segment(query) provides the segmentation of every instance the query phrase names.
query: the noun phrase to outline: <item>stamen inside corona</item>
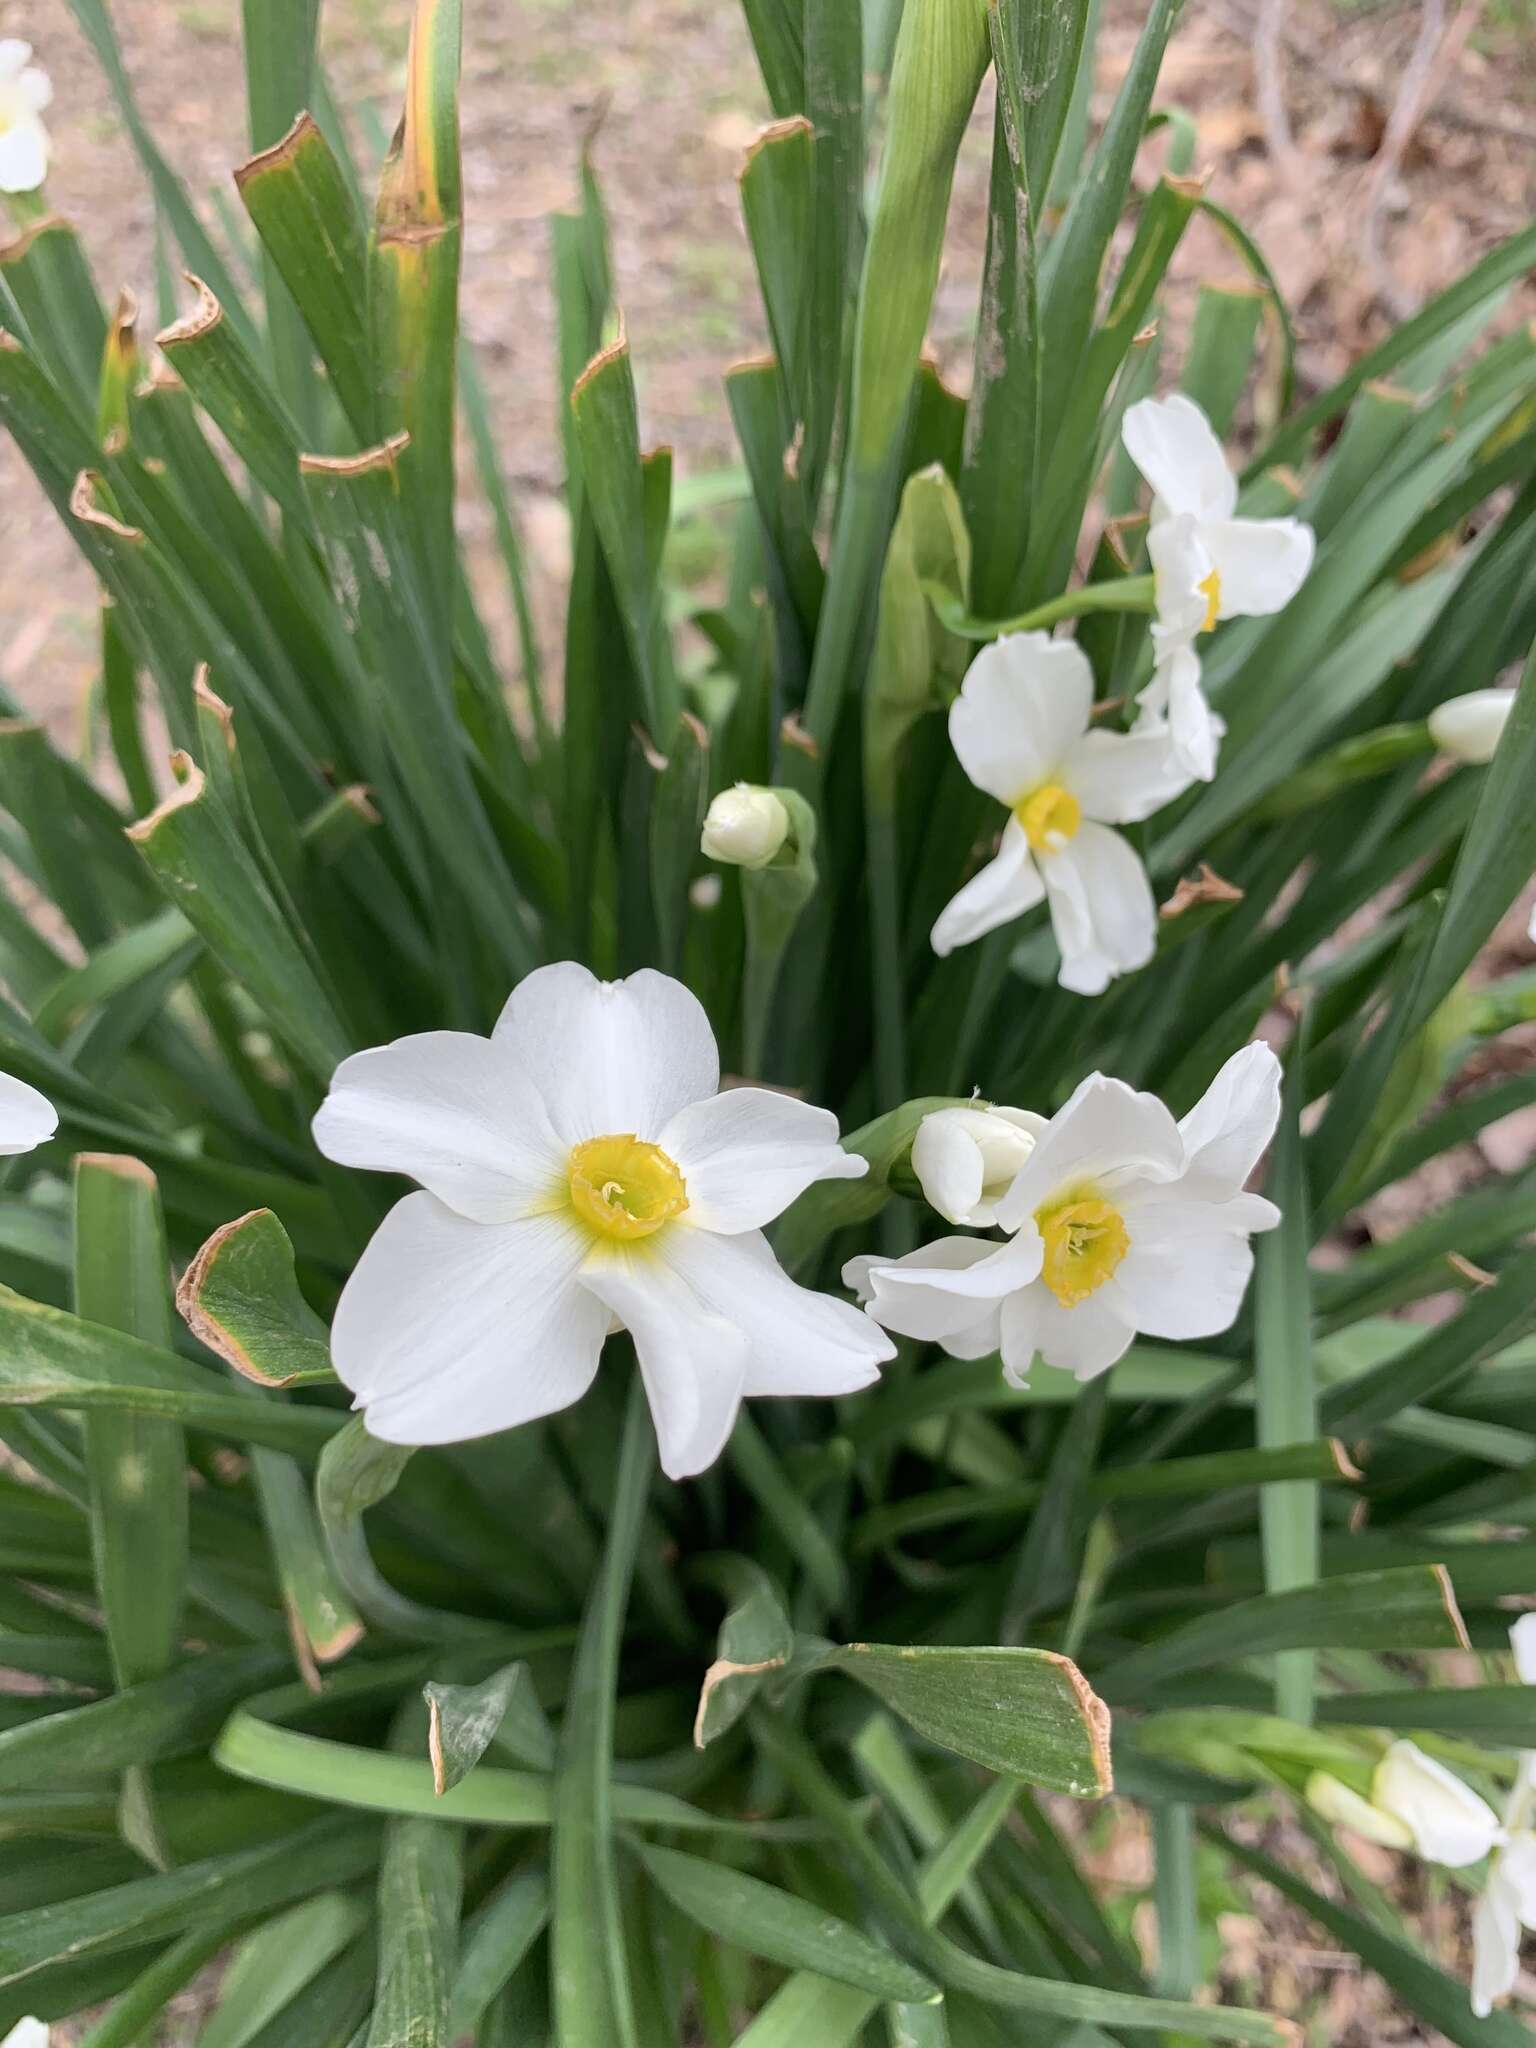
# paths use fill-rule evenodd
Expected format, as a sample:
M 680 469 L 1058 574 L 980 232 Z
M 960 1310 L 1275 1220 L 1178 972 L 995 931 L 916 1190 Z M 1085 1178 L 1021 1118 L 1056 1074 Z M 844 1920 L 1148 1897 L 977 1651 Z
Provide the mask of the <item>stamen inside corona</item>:
M 649 1236 L 689 1206 L 685 1181 L 675 1162 L 657 1146 L 626 1133 L 587 1139 L 572 1150 L 569 1161 L 569 1186 L 572 1208 L 591 1229 L 616 1240 L 631 1241 Z
M 1074 1198 L 1036 1211 L 1035 1220 L 1045 1244 L 1042 1278 L 1059 1303 L 1065 1308 L 1077 1307 L 1112 1277 L 1131 1245 L 1121 1213 L 1102 1198 Z
M 1015 806 L 1015 815 L 1022 826 L 1031 847 L 1036 851 L 1059 851 L 1075 836 L 1081 823 L 1081 807 L 1076 797 L 1068 789 L 1053 783 L 1046 783 L 1039 786 Z
M 1221 600 L 1221 584 L 1219 572 L 1213 568 L 1210 574 L 1197 584 L 1196 589 L 1207 599 L 1207 608 L 1200 632 L 1210 632 L 1218 622 Z

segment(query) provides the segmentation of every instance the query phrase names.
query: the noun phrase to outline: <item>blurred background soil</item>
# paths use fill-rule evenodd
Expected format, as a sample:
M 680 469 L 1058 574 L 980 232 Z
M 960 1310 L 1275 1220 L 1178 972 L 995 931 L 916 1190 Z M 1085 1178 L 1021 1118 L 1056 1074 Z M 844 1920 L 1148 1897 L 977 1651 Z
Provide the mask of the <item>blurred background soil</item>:
M 768 109 L 735 0 L 470 0 L 465 16 L 466 327 L 481 350 L 506 468 L 541 591 L 540 620 L 555 634 L 564 564 L 547 215 L 573 202 L 581 140 L 593 130 L 648 439 L 674 445 L 682 477 L 702 477 L 736 462 L 720 380 L 726 364 L 765 345 L 765 334 L 736 201 L 735 170 Z M 1275 269 L 1297 324 L 1301 395 L 1338 375 L 1359 351 L 1530 218 L 1536 193 L 1536 0 L 1240 0 L 1190 0 L 1165 68 L 1158 103 L 1192 116 L 1209 193 L 1239 216 Z M 147 309 L 155 305 L 152 213 L 121 124 L 64 0 L 0 0 L 0 34 L 28 38 L 55 80 L 53 205 L 80 226 L 105 296 L 130 285 Z M 90 578 L 9 444 L 0 440 L 0 680 L 68 744 L 96 663 L 96 606 Z M 246 152 L 238 0 L 117 0 L 114 15 L 146 115 L 163 148 L 206 208 Z M 1316 2048 L 1436 2048 L 1442 2040 L 1395 2011 L 1379 1983 L 1278 1901 L 1234 1895 L 1209 1902 L 1222 1950 L 1208 1962 L 1224 1996 L 1294 2017 Z M 984 237 L 991 100 L 980 105 L 963 153 L 930 341 L 947 380 L 966 384 Z M 339 101 L 396 117 L 409 0 L 325 0 L 325 50 Z M 1390 1194 L 1362 1229 L 1387 1236 L 1492 1165 L 1509 1172 L 1532 1155 L 1532 1122 L 1511 1119 L 1438 1167 L 1436 1184 Z M 1091 1869 L 1138 1933 L 1146 1933 L 1147 1845 L 1129 1808 L 1078 1816 Z M 1365 1850 L 1446 1967 L 1466 1971 L 1466 1926 L 1453 1895 L 1384 1852 Z M 1241 280 L 1229 248 L 1198 222 L 1176 258 L 1171 325 L 1201 279 Z M 1106 0 L 1094 112 L 1107 109 L 1146 10 L 1133 0 Z M 677 568 L 706 582 L 717 564 L 713 527 L 701 521 L 677 536 Z M 1522 909 L 1482 964 L 1492 974 L 1531 961 Z M 489 522 L 477 498 L 466 496 L 460 520 L 473 552 L 489 556 Z M 1276 1849 L 1326 1887 L 1305 1840 L 1291 1829 Z M 167 2041 L 194 2041 L 207 1987 L 186 2002 Z M 1499 1063 L 1530 1059 L 1531 1045 L 1502 1041 Z M 1530 283 L 1505 317 L 1536 316 Z M 1163 144 L 1143 153 L 1148 176 Z

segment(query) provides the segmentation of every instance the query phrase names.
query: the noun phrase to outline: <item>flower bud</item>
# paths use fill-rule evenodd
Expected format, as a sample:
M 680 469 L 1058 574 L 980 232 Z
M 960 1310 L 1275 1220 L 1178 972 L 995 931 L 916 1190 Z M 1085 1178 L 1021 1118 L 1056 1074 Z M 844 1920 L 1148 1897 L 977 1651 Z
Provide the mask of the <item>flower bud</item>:
M 1414 1846 L 1414 1833 L 1406 1823 L 1377 1806 L 1330 1773 L 1319 1770 L 1313 1772 L 1307 1781 L 1304 1796 L 1311 1809 L 1332 1826 L 1344 1828 L 1368 1841 L 1396 1849 L 1408 1849 Z
M 996 1206 L 1031 1153 L 1047 1121 L 1033 1113 L 1006 1106 L 982 1107 L 978 1105 L 935 1110 L 923 1118 L 911 1149 L 911 1166 L 930 1205 L 948 1220 L 961 1226 L 986 1227 L 996 1220 Z
M 778 795 L 771 789 L 741 783 L 719 793 L 711 802 L 703 826 L 701 845 L 704 855 L 721 862 L 754 870 L 766 866 L 780 850 L 791 828 L 788 810 Z
M 1503 1832 L 1493 1811 L 1482 1798 L 1444 1766 L 1407 1740 L 1394 1741 L 1376 1768 L 1372 1782 L 1372 1802 L 1410 1829 L 1414 1847 L 1421 1856 L 1451 1868 L 1460 1868 L 1480 1860 L 1497 1844 Z
M 1428 715 L 1428 729 L 1437 749 L 1457 760 L 1472 765 L 1483 765 L 1492 760 L 1514 701 L 1514 693 L 1500 689 L 1484 689 L 1453 697 L 1440 704 Z

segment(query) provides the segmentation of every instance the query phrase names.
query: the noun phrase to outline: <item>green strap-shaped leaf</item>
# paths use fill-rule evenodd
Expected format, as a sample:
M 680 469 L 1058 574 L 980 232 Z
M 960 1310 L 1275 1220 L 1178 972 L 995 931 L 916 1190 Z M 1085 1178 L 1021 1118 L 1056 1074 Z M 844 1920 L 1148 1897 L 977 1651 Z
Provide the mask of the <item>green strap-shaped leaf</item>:
M 1100 1681 L 1111 1700 L 1143 1697 L 1148 1686 L 1175 1675 L 1286 1649 L 1335 1647 L 1396 1649 L 1465 1648 L 1468 1640 L 1445 1567 L 1431 1564 L 1347 1575 L 1233 1605 L 1187 1623 L 1111 1664 Z
M 634 1850 L 647 1874 L 680 1911 L 711 1935 L 790 1969 L 807 1969 L 885 1999 L 928 2004 L 939 1996 L 935 1983 L 843 1920 L 808 1901 L 742 1872 L 678 1851 L 638 1843 Z
M 185 1432 L 173 1422 L 133 1413 L 101 1410 L 84 1417 L 95 1576 L 118 1686 L 125 1689 L 162 1675 L 177 1658 L 188 1557 L 188 1503 Z M 90 1153 L 75 1162 L 75 1304 L 82 1316 L 169 1350 L 171 1331 L 169 1260 L 157 1185 L 152 1171 L 133 1158 Z M 149 1779 L 135 1770 L 124 1781 L 124 1818 L 153 1861 L 164 1861 Z
M 207 1652 L 178 1671 L 123 1690 L 107 1700 L 49 1711 L 40 1718 L 0 1731 L 0 1791 L 33 1790 L 41 1786 L 67 1786 L 83 1778 L 111 1774 L 193 1750 L 213 1737 L 232 1706 L 255 1687 L 271 1682 L 284 1668 L 281 1653 L 262 1648 Z
M 835 1649 L 820 1665 L 845 1671 L 926 1737 L 993 1770 L 1075 1796 L 1102 1796 L 1111 1789 L 1108 1712 L 1071 1661 L 1056 1653 L 1024 1648 L 860 1644 Z
M 326 1818 L 259 1848 L 197 1862 L 175 1872 L 110 1887 L 86 1899 L 74 1899 L 13 1914 L 0 1925 L 0 1990 L 26 1983 L 59 1957 L 83 1958 L 125 1944 L 179 1934 L 210 1919 L 226 1918 L 233 1903 L 249 1918 L 299 1897 L 356 1879 L 372 1866 L 377 1854 L 377 1831 L 350 1819 Z
M 351 1047 L 331 1000 L 226 814 L 209 796 L 203 772 L 184 754 L 173 764 L 180 774 L 180 786 L 158 809 L 129 829 L 129 835 L 167 892 L 226 969 L 249 990 L 283 1040 L 316 1077 L 325 1082 Z
M 450 2005 L 456 1968 L 463 1877 L 464 1831 L 441 1822 L 414 1818 L 394 1821 L 388 1826 L 378 1881 L 378 1967 L 373 2014 L 367 2038 L 368 2048 L 451 2048 Z
M 331 1412 L 258 1402 L 222 1388 L 215 1376 L 168 1350 L 80 1319 L 0 1286 L 0 1406 L 56 1406 L 66 1410 L 119 1409 L 176 1420 L 225 1436 L 313 1455 L 342 1427 L 342 1418 Z

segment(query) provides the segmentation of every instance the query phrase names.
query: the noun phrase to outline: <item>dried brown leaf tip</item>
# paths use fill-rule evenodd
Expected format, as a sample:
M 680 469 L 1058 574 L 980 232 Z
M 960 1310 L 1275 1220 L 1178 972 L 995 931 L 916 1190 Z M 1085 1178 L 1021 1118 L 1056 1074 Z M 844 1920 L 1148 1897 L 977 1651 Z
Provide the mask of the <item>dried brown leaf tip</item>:
M 1196 874 L 1181 878 L 1172 895 L 1160 908 L 1159 915 L 1163 920 L 1173 920 L 1202 904 L 1231 904 L 1243 901 L 1244 891 L 1218 875 L 1209 863 L 1202 862 Z

